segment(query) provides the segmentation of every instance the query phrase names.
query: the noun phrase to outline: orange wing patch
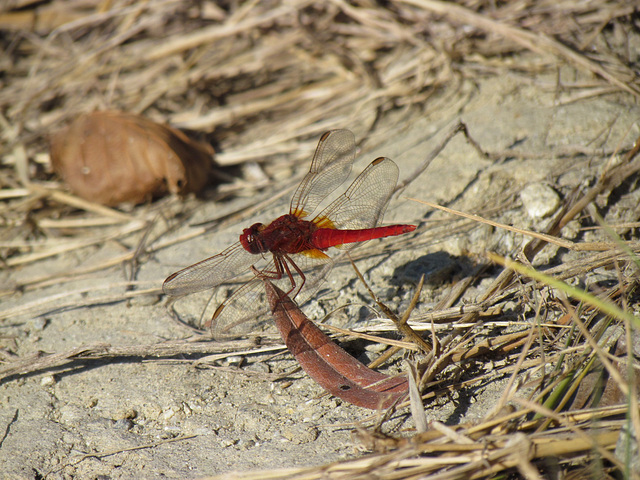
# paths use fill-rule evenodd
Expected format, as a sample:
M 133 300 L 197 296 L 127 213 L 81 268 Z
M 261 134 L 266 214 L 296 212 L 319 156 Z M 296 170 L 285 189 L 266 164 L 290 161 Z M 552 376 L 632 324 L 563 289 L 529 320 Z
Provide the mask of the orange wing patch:
M 320 228 L 336 229 L 336 227 L 334 223 L 329 218 L 325 217 L 318 217 L 313 220 L 313 222 Z
M 330 257 L 320 250 L 316 249 L 311 249 L 300 252 L 301 254 L 311 258 L 318 259 L 326 259 L 330 258 Z

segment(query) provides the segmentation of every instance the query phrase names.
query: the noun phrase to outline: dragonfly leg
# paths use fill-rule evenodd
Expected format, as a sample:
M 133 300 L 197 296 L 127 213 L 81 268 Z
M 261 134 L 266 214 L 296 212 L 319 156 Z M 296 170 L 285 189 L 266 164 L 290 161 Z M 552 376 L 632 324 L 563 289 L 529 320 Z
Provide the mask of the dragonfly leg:
M 292 261 L 286 256 L 283 256 L 284 260 L 279 258 L 280 267 L 284 275 L 285 271 L 291 283 L 291 287 L 283 296 L 287 296 L 296 289 L 296 283 L 292 273 L 287 263 Z M 295 263 L 292 264 L 295 266 Z M 295 294 L 294 297 L 295 299 Z
M 291 288 L 283 295 L 287 296 L 296 289 L 296 282 L 287 263 L 287 261 L 292 263 L 296 272 L 301 275 L 303 281 L 302 285 L 304 285 L 304 280 L 305 278 L 302 272 L 292 260 L 288 256 L 284 256 L 285 260 L 283 260 L 283 257 L 274 255 L 274 261 L 275 271 L 265 271 L 267 270 L 260 271 L 253 266 L 250 267 L 252 273 L 259 278 L 273 280 L 279 280 L 283 278 L 285 274 L 285 272 L 291 283 Z M 294 296 L 299 293 L 299 288 Z
M 279 258 L 274 256 L 275 271 L 267 270 L 259 270 L 252 265 L 250 268 L 251 272 L 257 277 L 262 279 L 277 280 L 281 279 L 283 276 L 285 271 L 282 266 L 282 260 Z
M 306 278 L 303 272 L 291 258 L 284 254 L 285 261 L 283 263 L 285 269 L 291 281 L 292 287 L 287 294 L 287 295 L 295 290 L 295 294 L 290 298 L 295 298 L 299 294 L 303 287 L 306 281 Z M 294 269 L 299 275 L 301 279 L 301 284 L 296 290 L 296 284 L 293 276 L 289 268 L 288 263 L 292 265 Z

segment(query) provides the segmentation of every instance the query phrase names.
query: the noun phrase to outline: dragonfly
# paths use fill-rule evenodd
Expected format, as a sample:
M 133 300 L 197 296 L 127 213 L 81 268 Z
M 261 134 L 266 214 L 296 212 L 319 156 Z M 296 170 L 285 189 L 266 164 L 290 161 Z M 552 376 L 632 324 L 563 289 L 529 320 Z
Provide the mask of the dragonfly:
M 243 230 L 238 241 L 220 253 L 170 275 L 163 283 L 163 292 L 170 296 L 181 296 L 221 286 L 246 272 L 252 272 L 250 280 L 240 284 L 228 294 L 224 293 L 209 323 L 214 338 L 229 338 L 245 333 L 258 323 L 262 313 L 268 313 L 268 304 L 261 280 L 266 278 L 280 286 L 286 296 L 303 300 L 324 280 L 333 265 L 333 260 L 326 252 L 332 248 L 347 250 L 368 240 L 404 234 L 415 230 L 416 225 L 379 225 L 395 188 L 399 173 L 397 165 L 390 158 L 380 157 L 373 160 L 342 194 L 313 216 L 318 207 L 349 177 L 356 152 L 355 138 L 351 130 L 330 130 L 321 136 L 309 170 L 293 194 L 288 213 L 266 224 L 256 223 Z

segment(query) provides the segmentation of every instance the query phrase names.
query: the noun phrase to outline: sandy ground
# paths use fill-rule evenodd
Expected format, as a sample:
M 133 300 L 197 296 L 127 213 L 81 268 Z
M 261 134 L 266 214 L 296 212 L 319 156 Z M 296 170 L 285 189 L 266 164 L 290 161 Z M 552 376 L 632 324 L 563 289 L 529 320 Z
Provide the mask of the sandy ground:
M 357 425 L 370 425 L 375 414 L 328 396 L 300 370 L 289 353 L 275 347 L 273 351 L 197 363 L 204 355 L 163 358 L 127 358 L 73 362 L 63 367 L 5 378 L 0 387 L 0 470 L 5 478 L 194 478 L 227 472 L 323 464 L 364 454 L 352 432 Z M 456 121 L 465 121 L 473 138 L 489 153 L 514 148 L 531 156 L 495 162 L 481 157 L 461 136 L 454 138 L 428 169 L 388 206 L 385 222 L 420 224 L 411 243 L 388 239 L 369 243 L 367 257 L 357 262 L 378 295 L 396 309 L 405 307 L 422 272 L 430 275 L 418 312 L 427 312 L 448 289 L 489 251 L 513 255 L 523 243 L 522 236 L 472 224 L 453 229 L 453 218 L 406 199 L 410 196 L 468 211 L 490 206 L 498 207 L 496 219 L 525 228 L 540 229 L 548 220 L 531 217 L 531 199 L 524 204 L 518 194 L 529 184 L 534 185 L 534 201 L 551 187 L 561 198 L 576 186 L 591 183 L 607 159 L 585 155 L 568 160 L 557 153 L 577 148 L 595 151 L 613 151 L 620 144 L 628 147 L 638 134 L 639 108 L 623 95 L 594 98 L 563 104 L 554 77 L 504 77 L 467 85 L 447 111 L 434 111 L 425 116 L 412 111 L 387 115 L 361 155 L 356 172 L 377 155 L 392 157 L 400 167 L 401 179 L 408 177 Z M 193 332 L 170 318 L 158 289 L 166 275 L 219 251 L 232 241 L 244 225 L 236 225 L 166 248 L 140 260 L 139 288 L 157 289 L 125 301 L 123 268 L 114 268 L 68 282 L 57 282 L 2 300 L 1 345 L 23 358 L 40 352 L 55 353 L 101 342 L 114 346 L 148 344 L 191 337 Z M 428 416 L 450 425 L 482 418 L 502 392 L 506 378 L 499 376 L 490 381 L 426 401 Z M 47 273 L 58 273 L 117 254 L 124 246 L 115 241 L 34 263 L 2 277 L 1 282 L 19 282 Z M 304 309 L 313 317 L 350 302 L 370 303 L 349 265 L 336 267 L 314 303 Z M 224 214 L 248 202 L 241 198 L 223 203 L 199 202 L 191 224 Z M 196 322 L 207 296 L 195 295 L 180 301 L 176 309 L 185 321 Z M 395 414 L 384 430 L 409 433 L 413 424 L 406 408 Z M 344 346 L 361 358 L 374 354 L 374 347 L 352 342 Z M 465 297 L 471 300 L 496 273 L 495 269 Z M 564 258 L 551 249 L 538 262 L 558 262 Z M 287 200 L 275 211 L 256 216 L 255 222 L 286 210 Z M 168 235 L 181 235 L 193 228 L 188 224 Z M 58 308 L 64 302 L 76 303 L 77 308 Z M 20 315 L 7 315 L 14 308 L 20 308 Z M 403 368 L 400 360 L 391 368 Z

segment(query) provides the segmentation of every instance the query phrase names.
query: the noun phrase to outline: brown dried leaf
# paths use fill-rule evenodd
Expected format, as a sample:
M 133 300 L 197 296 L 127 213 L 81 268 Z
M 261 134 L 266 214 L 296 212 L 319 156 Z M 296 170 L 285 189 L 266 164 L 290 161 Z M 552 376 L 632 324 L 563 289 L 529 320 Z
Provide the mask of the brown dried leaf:
M 200 191 L 207 182 L 212 163 L 213 149 L 209 146 L 194 142 L 181 132 L 171 127 L 156 123 L 144 117 L 115 111 L 105 111 L 82 115 L 64 129 L 53 135 L 50 140 L 51 161 L 54 169 L 69 185 L 75 194 L 91 201 L 112 206 L 125 202 L 140 203 L 168 192 L 182 194 Z
M 350 355 L 336 344 L 311 322 L 290 298 L 286 294 L 267 279 L 262 278 L 276 325 L 286 345 L 301 366 L 310 377 L 331 394 L 355 405 L 371 409 L 387 409 L 407 396 L 408 387 L 407 378 L 403 376 L 388 376 L 370 369 Z

